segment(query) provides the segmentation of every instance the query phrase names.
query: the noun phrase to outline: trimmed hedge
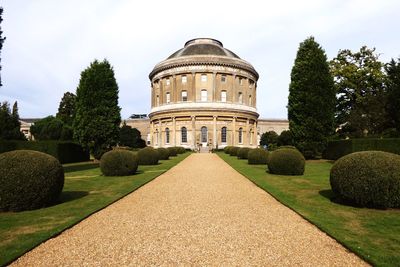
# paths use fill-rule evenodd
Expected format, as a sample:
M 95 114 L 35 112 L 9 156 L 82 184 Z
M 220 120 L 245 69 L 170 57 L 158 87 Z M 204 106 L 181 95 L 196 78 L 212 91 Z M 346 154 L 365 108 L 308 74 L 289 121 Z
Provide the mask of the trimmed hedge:
M 250 148 L 246 147 L 242 147 L 241 149 L 240 147 L 237 153 L 237 157 L 240 159 L 248 159 L 248 153 L 250 150 Z
M 358 139 L 337 140 L 329 141 L 327 148 L 323 156 L 326 159 L 335 160 L 341 157 L 354 152 L 365 151 L 383 151 L 392 153 L 396 154 L 400 154 L 400 138 L 387 138 L 383 139 L 373 138 L 362 138 Z
M 250 149 L 248 153 L 248 164 L 267 164 L 268 159 L 269 155 L 269 152 L 263 149 L 259 148 L 254 148 L 256 149 Z
M 168 147 L 167 149 L 169 153 L 169 156 L 177 156 L 178 152 L 176 148 L 177 147 Z
M 165 148 L 157 148 L 157 152 L 159 153 L 159 160 L 168 160 L 170 155 L 169 150 Z
M 186 152 L 186 149 L 183 147 L 177 146 L 179 147 L 175 147 L 175 148 L 177 152 L 177 154 L 182 154 Z
M 138 159 L 137 155 L 133 152 L 127 150 L 118 149 L 112 150 L 107 152 L 102 155 L 100 162 L 100 168 L 104 176 L 122 176 L 133 175 L 136 171 L 138 167 Z
M 146 147 L 138 151 L 137 153 L 139 160 L 139 165 L 157 165 L 158 163 L 159 157 L 159 153 L 154 148 L 150 147 Z
M 0 153 L 15 150 L 32 150 L 42 152 L 51 155 L 59 160 L 61 164 L 68 163 L 88 161 L 90 158 L 89 151 L 85 151 L 79 144 L 73 142 L 63 141 L 16 141 L 0 140 Z
M 330 182 L 333 192 L 342 200 L 362 207 L 385 208 L 400 208 L 400 156 L 392 153 L 377 151 L 365 151 L 350 154 L 343 157 L 336 161 L 331 170 L 330 175 Z
M 227 146 L 225 147 L 224 147 L 223 151 L 224 149 L 224 153 L 229 154 L 230 149 L 234 146 Z
M 269 156 L 268 161 L 268 167 L 269 171 L 273 174 L 288 175 L 303 175 L 305 168 L 305 159 L 303 155 L 297 149 L 289 148 L 282 148 L 272 152 Z
M 52 156 L 41 152 L 29 150 L 16 150 L 0 154 L 0 211 L 17 211 L 37 209 L 53 204 L 59 197 L 62 191 L 64 184 L 64 171 L 62 166 L 58 160 Z
M 232 156 L 237 156 L 238 150 L 239 152 L 239 147 L 236 147 L 234 146 L 230 148 L 229 151 L 229 155 Z

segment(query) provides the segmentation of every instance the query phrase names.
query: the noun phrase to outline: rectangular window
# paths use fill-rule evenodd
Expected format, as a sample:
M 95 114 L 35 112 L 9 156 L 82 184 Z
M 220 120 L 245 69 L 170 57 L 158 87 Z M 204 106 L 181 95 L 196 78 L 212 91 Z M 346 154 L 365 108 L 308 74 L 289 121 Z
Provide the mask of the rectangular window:
M 224 83 L 226 82 L 226 75 L 222 75 L 221 78 L 221 82 Z
M 238 97 L 238 101 L 241 105 L 243 102 L 243 95 L 240 91 Z
M 221 94 L 221 102 L 226 102 L 227 98 L 227 92 L 226 91 L 222 91 Z
M 168 91 L 166 94 L 166 103 L 170 103 L 170 94 Z
M 239 84 L 242 85 L 243 85 L 243 79 L 241 78 L 239 78 Z
M 159 96 L 157 94 L 156 99 L 156 105 L 159 106 Z
M 166 85 L 169 86 L 170 84 L 170 79 L 166 79 Z
M 206 102 L 207 100 L 207 90 L 201 90 L 201 100 L 202 102 Z
M 185 102 L 187 101 L 187 91 L 182 91 L 181 95 L 182 93 L 182 101 Z
M 206 74 L 202 74 L 201 77 L 201 82 L 207 82 L 207 75 Z
M 187 76 L 183 75 L 185 76 L 182 76 L 182 83 L 187 83 Z

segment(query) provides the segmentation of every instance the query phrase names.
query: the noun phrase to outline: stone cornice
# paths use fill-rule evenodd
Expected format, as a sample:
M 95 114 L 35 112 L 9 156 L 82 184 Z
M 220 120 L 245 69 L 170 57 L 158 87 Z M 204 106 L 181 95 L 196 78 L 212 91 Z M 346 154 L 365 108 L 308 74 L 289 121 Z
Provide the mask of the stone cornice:
M 219 56 L 188 56 L 184 57 L 180 57 L 163 61 L 156 65 L 152 71 L 149 75 L 150 80 L 159 72 L 172 68 L 196 65 L 217 65 L 226 67 L 230 67 L 237 68 L 247 71 L 251 73 L 258 79 L 259 77 L 257 71 L 253 68 L 251 64 L 241 59 Z

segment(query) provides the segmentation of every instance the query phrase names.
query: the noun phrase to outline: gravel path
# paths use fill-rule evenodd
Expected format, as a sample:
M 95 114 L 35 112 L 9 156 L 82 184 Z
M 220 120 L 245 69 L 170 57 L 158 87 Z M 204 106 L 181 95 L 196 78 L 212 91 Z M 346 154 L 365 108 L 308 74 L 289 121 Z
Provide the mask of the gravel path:
M 17 260 L 13 265 L 20 266 L 131 266 L 146 265 L 169 266 L 173 265 L 254 266 L 365 266 L 364 262 L 318 229 L 284 206 L 233 169 L 215 154 L 192 154 L 179 164 L 150 183 L 105 209 L 93 215 L 55 238 L 49 240 Z

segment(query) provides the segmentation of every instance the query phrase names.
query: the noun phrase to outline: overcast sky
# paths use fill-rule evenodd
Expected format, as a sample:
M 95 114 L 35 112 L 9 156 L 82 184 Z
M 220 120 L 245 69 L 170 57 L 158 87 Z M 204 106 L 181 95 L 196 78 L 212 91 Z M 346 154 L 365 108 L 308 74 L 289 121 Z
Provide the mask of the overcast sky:
M 261 76 L 258 83 L 257 107 L 261 118 L 287 118 L 287 100 L 291 69 L 300 42 L 312 35 L 325 50 L 329 59 L 335 57 L 340 49 L 358 50 L 361 46 L 376 47 L 382 61 L 386 62 L 400 56 L 400 0 L 381 0 L 373 1 L 363 0 L 239 1 L 220 1 L 212 0 L 190 1 L 76 0 L 2 0 L 0 4 L 4 9 L 2 27 L 3 35 L 7 38 L 1 51 L 2 79 L 3 86 L 0 90 L 0 101 L 18 102 L 21 117 L 35 118 L 56 114 L 61 97 L 67 91 L 76 92 L 81 72 L 95 59 L 108 59 L 114 69 L 119 89 L 119 104 L 122 109 L 122 119 L 128 118 L 132 113 L 150 113 L 150 83 L 148 75 L 155 65 L 183 46 L 187 40 L 199 37 L 210 37 L 220 40 L 224 46 L 252 64 Z

